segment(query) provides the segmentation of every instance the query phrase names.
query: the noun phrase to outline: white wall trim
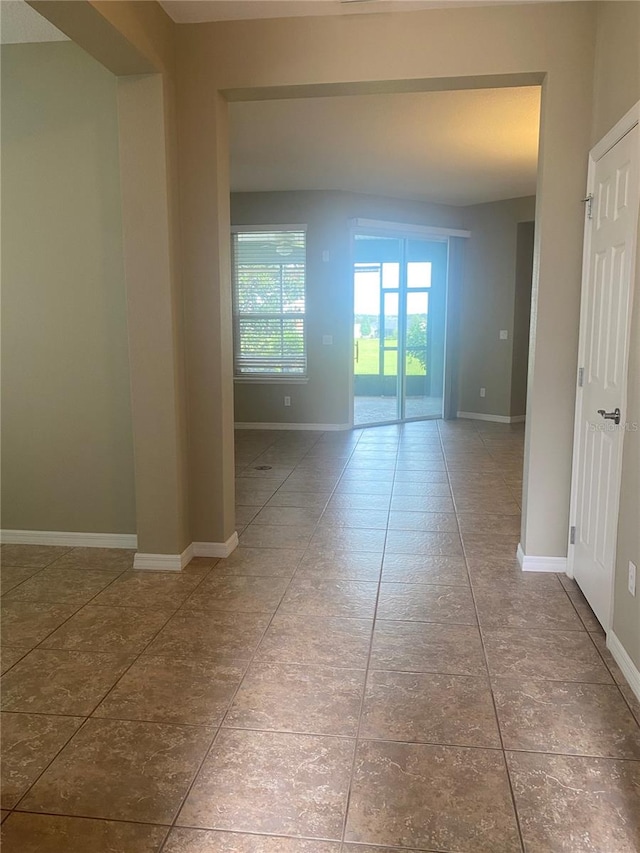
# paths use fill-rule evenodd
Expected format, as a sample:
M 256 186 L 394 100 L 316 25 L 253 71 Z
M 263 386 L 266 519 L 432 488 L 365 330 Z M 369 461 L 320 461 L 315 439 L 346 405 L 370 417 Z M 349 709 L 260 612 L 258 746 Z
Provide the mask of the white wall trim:
M 526 415 L 510 416 L 506 416 L 471 412 L 457 411 L 457 418 L 509 424 L 514 423 L 523 423 L 526 419 Z
M 192 544 L 193 552 L 193 556 L 197 556 L 226 558 L 233 552 L 238 545 L 238 535 L 235 531 L 230 538 L 224 542 L 220 543 L 216 542 L 195 542 Z
M 295 423 L 240 422 L 234 424 L 236 429 L 276 430 L 298 430 L 321 431 L 339 431 L 352 429 L 349 424 L 329 424 Z
M 590 158 L 596 161 L 602 157 L 630 131 L 640 122 L 640 100 L 632 106 L 590 151 Z
M 634 663 L 624 647 L 613 631 L 607 632 L 606 644 L 615 660 L 629 684 L 636 697 L 640 700 L 640 672 Z
M 136 553 L 133 566 L 134 570 L 159 571 L 174 571 L 178 572 L 185 568 L 194 555 L 193 545 L 189 545 L 181 554 L 164 554 Z
M 566 573 L 567 565 L 567 557 L 553 557 L 525 555 L 520 542 L 517 548 L 517 558 L 523 572 L 541 572 Z
M 4 544 L 47 545 L 58 546 L 109 548 L 137 549 L 137 534 L 118 534 L 52 531 L 29 530 L 15 530 L 5 529 L 0 532 L 0 541 Z

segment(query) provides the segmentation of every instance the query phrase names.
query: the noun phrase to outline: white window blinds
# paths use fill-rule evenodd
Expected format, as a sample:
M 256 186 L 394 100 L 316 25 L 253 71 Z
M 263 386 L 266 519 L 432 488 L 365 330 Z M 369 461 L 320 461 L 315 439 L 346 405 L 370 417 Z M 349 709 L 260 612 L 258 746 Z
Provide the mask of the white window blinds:
M 302 376 L 306 375 L 305 301 L 306 234 L 304 228 L 297 226 L 296 230 L 282 229 L 244 231 L 233 234 L 234 367 L 236 377 L 255 375 L 264 376 Z

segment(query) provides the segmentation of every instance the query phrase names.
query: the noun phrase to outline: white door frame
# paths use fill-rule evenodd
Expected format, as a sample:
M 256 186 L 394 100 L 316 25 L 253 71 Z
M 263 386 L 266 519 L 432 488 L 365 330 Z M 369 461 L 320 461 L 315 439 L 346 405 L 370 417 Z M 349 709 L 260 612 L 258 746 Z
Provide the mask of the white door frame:
M 593 195 L 595 187 L 595 177 L 598 161 L 640 122 L 640 101 L 638 101 L 590 151 L 589 156 L 586 198 Z M 584 364 L 586 340 L 587 308 L 584 292 L 588 281 L 591 244 L 591 230 L 588 226 L 588 209 L 585 203 L 585 234 L 583 248 L 580 322 L 579 331 L 578 370 Z M 577 501 L 578 465 L 581 446 L 581 433 L 580 429 L 583 397 L 577 381 L 573 450 L 569 529 L 575 526 L 577 511 Z M 631 251 L 631 281 L 627 321 L 625 329 L 627 358 L 623 370 L 621 409 L 623 422 L 626 415 L 627 403 L 628 364 L 635 275 L 637 256 L 637 240 L 635 235 Z M 618 519 L 622 470 L 622 451 L 619 456 L 616 473 L 616 485 L 613 507 L 615 511 L 614 518 Z M 609 631 L 612 627 L 613 615 L 615 573 L 615 555 L 611 581 L 610 606 L 605 630 Z M 567 574 L 570 578 L 574 577 L 575 546 L 571 542 L 571 534 L 568 545 Z

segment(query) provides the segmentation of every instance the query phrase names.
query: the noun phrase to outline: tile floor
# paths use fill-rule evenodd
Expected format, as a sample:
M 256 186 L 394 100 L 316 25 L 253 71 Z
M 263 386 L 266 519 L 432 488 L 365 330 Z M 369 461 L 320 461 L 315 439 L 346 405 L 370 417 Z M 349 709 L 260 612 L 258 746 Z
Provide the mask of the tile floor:
M 513 556 L 518 539 L 522 428 L 434 421 L 345 433 L 239 433 L 237 440 L 239 549 L 226 561 L 195 560 L 182 574 L 133 572 L 131 551 L 3 546 L 2 853 L 386 853 L 403 849 L 465 853 L 637 853 L 640 846 L 640 709 L 606 649 L 602 633 L 574 583 L 555 575 L 521 575 Z

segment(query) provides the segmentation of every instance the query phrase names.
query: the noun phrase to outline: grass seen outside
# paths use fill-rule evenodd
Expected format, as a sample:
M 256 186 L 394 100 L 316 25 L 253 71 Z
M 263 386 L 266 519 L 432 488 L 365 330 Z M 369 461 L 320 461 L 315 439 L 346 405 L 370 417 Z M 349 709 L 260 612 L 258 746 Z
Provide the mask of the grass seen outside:
M 355 341 L 354 348 L 355 375 L 379 375 L 380 343 L 379 339 L 360 338 Z M 384 357 L 384 376 L 397 376 L 397 351 L 386 351 Z M 409 354 L 407 358 L 406 375 L 425 376 L 425 369 L 418 359 Z M 389 344 L 395 345 L 398 341 L 387 340 Z M 359 353 L 358 358 L 355 362 L 355 352 Z

